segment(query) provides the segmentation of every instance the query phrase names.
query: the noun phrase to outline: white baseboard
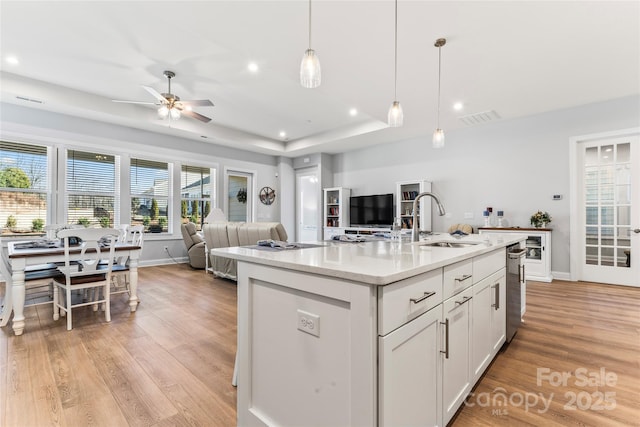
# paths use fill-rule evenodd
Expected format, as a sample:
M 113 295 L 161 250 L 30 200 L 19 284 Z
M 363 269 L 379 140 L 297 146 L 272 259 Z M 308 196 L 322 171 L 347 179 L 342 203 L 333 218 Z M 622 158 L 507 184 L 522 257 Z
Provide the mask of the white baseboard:
M 570 273 L 566 272 L 562 272 L 552 271 L 552 275 L 554 279 L 554 280 L 571 281 L 571 277 Z
M 171 258 L 159 259 L 139 261 L 139 267 L 144 267 L 153 266 L 173 264 L 180 263 L 178 264 L 187 263 L 189 261 L 188 257 L 180 257 L 172 259 Z

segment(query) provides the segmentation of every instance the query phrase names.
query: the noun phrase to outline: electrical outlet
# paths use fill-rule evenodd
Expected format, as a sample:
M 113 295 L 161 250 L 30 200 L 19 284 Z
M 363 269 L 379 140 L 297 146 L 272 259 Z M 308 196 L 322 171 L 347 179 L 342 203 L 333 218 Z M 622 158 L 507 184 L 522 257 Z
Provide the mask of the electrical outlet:
M 319 337 L 320 333 L 320 327 L 319 323 L 320 317 L 317 315 L 297 309 L 297 329 L 315 336 Z

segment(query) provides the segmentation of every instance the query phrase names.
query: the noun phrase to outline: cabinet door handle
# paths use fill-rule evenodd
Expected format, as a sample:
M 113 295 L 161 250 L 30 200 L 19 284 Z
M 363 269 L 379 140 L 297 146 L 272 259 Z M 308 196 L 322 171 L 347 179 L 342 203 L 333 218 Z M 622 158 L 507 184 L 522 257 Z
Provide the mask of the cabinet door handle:
M 466 274 L 458 278 L 455 278 L 455 281 L 461 282 L 466 280 L 472 277 L 472 275 L 468 275 Z
M 526 280 L 525 267 L 524 263 L 522 266 L 522 278 L 521 283 L 523 283 L 524 284 Z
M 462 301 L 455 301 L 455 304 L 458 305 L 462 305 L 472 299 L 472 297 L 463 297 Z
M 494 304 L 492 304 L 492 308 L 493 306 L 495 310 L 498 310 L 500 307 L 499 288 L 500 283 L 497 283 L 491 287 L 495 290 L 494 297 Z
M 441 324 L 445 326 L 445 351 L 441 351 L 439 352 L 445 354 L 445 359 L 449 359 L 449 320 L 450 319 L 446 318 L 444 323 L 440 322 Z
M 519 265 L 518 268 L 518 282 L 521 283 L 522 283 L 522 269 L 523 265 Z
M 436 294 L 436 292 L 424 292 L 423 296 L 422 296 L 418 298 L 410 298 L 410 301 L 415 304 L 417 304 Z

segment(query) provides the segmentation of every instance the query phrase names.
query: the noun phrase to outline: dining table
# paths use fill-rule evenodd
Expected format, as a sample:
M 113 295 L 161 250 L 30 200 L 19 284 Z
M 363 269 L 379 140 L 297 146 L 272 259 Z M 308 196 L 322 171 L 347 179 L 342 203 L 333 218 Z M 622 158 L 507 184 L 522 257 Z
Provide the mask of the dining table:
M 66 260 L 64 246 L 57 242 L 44 244 L 40 241 L 36 242 L 15 241 L 7 243 L 7 256 L 12 272 L 12 300 L 8 301 L 14 314 L 12 327 L 15 335 L 22 335 L 25 327 L 24 307 L 25 299 L 25 271 L 28 266 L 52 263 L 62 263 Z M 129 301 L 130 311 L 135 313 L 139 300 L 137 296 L 138 264 L 142 247 L 128 243 L 117 243 L 115 249 L 118 257 L 129 256 L 129 292 L 130 296 Z M 77 260 L 81 251 L 79 247 L 70 251 L 70 259 Z

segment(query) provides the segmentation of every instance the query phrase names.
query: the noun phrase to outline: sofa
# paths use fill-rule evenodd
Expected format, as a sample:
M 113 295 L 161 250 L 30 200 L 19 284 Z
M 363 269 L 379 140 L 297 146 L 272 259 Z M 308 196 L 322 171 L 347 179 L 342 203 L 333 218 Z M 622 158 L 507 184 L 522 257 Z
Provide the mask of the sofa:
M 217 222 L 203 225 L 203 232 L 208 250 L 227 247 L 256 245 L 258 240 L 264 240 L 269 239 L 287 241 L 288 236 L 282 224 L 278 222 L 255 222 L 251 223 L 235 222 Z M 219 277 L 233 280 L 237 280 L 237 267 L 236 260 L 215 256 L 208 253 L 210 265 L 214 274 Z
M 181 225 L 181 230 L 184 242 L 187 250 L 190 266 L 195 269 L 204 269 L 206 265 L 205 250 L 205 243 L 202 237 L 197 233 L 196 224 L 189 222 Z

